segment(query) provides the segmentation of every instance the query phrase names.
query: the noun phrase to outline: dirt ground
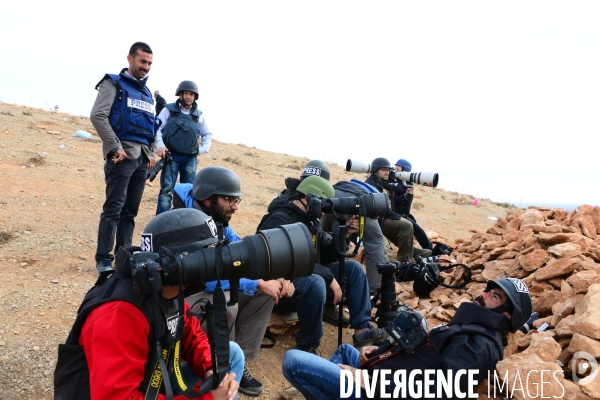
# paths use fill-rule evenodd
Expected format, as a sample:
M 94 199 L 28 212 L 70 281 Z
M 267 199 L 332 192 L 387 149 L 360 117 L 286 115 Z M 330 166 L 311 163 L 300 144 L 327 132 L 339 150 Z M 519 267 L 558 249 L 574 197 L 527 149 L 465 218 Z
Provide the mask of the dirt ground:
M 73 135 L 79 130 L 94 131 L 88 118 L 0 103 L 0 281 L 0 399 L 49 399 L 53 397 L 53 374 L 57 357 L 57 345 L 66 339 L 83 296 L 96 279 L 94 256 L 99 216 L 104 199 L 103 164 L 100 139 L 94 134 L 91 139 L 82 139 Z M 210 153 L 199 158 L 199 169 L 209 165 L 219 165 L 232 169 L 242 180 L 243 201 L 231 224 L 239 236 L 253 234 L 270 201 L 284 186 L 284 179 L 289 176 L 297 177 L 308 158 L 273 153 L 243 145 L 220 142 L 218 132 Z M 484 230 L 494 224 L 493 217 L 504 217 L 517 209 L 483 199 L 475 206 L 472 196 L 426 187 L 418 187 L 412 211 L 422 227 L 451 244 L 455 239 L 470 237 L 475 230 Z M 283 389 L 289 385 L 281 373 L 281 361 L 284 353 L 294 345 L 293 338 L 280 334 L 274 348 L 261 350 L 258 361 L 249 363 L 249 370 L 266 387 L 261 399 L 279 399 Z M 142 230 L 155 213 L 159 182 L 147 183 L 138 218 L 134 244 Z M 337 328 L 324 323 L 325 333 L 321 346 L 322 356 L 329 357 L 337 345 Z M 330 165 L 332 182 L 365 177 L 345 172 L 342 166 Z M 351 343 L 351 331 L 345 328 L 343 340 Z

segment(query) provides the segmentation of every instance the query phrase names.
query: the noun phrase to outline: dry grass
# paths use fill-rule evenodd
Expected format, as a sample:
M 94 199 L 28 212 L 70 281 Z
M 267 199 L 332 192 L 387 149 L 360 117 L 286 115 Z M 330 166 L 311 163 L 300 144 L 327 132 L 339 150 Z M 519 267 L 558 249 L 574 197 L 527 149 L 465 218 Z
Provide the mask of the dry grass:
M 223 158 L 223 161 L 229 162 L 231 163 L 239 166 L 243 164 L 242 163 L 241 160 L 237 157 L 232 157 L 228 156 L 228 157 Z

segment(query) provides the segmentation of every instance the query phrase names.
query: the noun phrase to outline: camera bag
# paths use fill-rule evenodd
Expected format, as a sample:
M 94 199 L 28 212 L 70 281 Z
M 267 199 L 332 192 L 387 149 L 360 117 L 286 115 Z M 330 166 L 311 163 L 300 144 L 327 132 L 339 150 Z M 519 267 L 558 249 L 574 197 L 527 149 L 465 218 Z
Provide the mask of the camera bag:
M 471 271 L 466 264 L 454 264 L 447 266 L 442 266 L 438 263 L 430 262 L 420 266 L 417 275 L 414 279 L 413 284 L 413 289 L 415 293 L 421 297 L 428 297 L 431 291 L 435 289 L 437 286 L 441 286 L 453 289 L 458 289 L 464 287 L 471 279 Z M 456 267 L 463 267 L 467 272 L 467 277 L 460 284 L 454 285 L 447 285 L 440 281 L 440 273 L 444 271 L 448 271 Z

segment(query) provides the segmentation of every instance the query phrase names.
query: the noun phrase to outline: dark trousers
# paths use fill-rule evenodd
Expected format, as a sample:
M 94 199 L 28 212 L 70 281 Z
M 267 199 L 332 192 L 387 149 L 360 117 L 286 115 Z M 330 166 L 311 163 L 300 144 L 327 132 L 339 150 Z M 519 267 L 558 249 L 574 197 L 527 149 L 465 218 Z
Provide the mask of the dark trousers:
M 314 274 L 306 277 L 297 278 L 293 281 L 295 289 L 294 295 L 290 298 L 283 298 L 279 299 L 278 304 L 274 306 L 273 312 L 278 313 L 290 313 L 296 311 L 298 315 L 298 322 L 299 330 L 295 338 L 297 345 L 304 347 L 309 347 L 318 344 L 323 335 L 322 318 L 324 308 L 326 291 L 325 282 L 321 276 Z
M 115 251 L 121 246 L 131 246 L 135 223 L 134 219 L 137 215 L 144 191 L 149 159 L 143 154 L 137 159 L 127 159 L 115 164 L 111 159 L 107 159 L 104 166 L 106 189 L 106 198 L 100 218 L 98 232 L 97 249 L 95 257 L 96 261 L 107 259 L 114 260 L 114 255 L 110 252 Z
M 428 249 L 432 251 L 433 247 L 427 236 L 425 232 L 418 224 L 412 215 L 408 215 L 404 217 L 413 224 L 413 228 L 414 236 L 417 241 L 422 249 Z

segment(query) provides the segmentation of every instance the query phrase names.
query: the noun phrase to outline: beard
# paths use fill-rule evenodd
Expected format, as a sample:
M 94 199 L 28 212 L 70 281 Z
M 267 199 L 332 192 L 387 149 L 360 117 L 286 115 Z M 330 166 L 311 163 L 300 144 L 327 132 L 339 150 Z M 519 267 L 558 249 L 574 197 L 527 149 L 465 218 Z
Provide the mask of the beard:
M 485 301 L 481 295 L 477 297 L 472 301 L 475 303 L 476 303 L 485 308 L 486 306 Z
M 232 216 L 227 214 L 230 210 L 220 206 L 221 205 L 217 204 L 214 211 L 212 216 L 215 222 L 221 223 L 227 226 Z

